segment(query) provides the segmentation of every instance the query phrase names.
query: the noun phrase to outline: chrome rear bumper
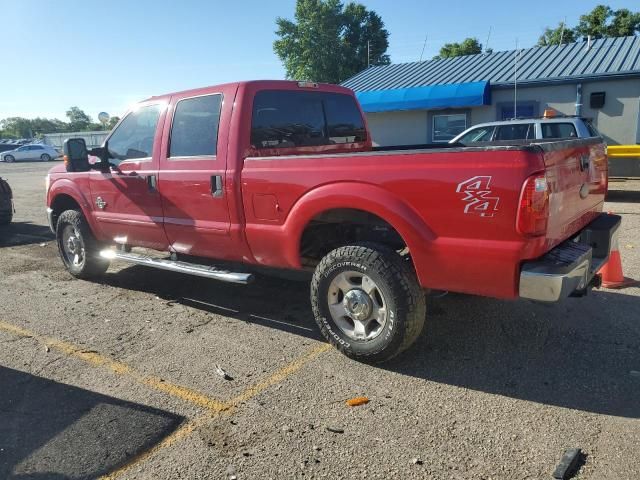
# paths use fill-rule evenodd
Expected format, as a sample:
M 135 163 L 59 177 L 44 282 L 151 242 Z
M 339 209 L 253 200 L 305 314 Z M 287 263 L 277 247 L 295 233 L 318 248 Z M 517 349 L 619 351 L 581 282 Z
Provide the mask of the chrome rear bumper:
M 608 259 L 612 243 L 612 238 L 620 224 L 621 217 L 614 215 L 603 213 L 571 239 L 564 242 L 536 260 L 525 262 L 522 266 L 520 276 L 519 297 L 546 302 L 554 302 L 571 295 L 580 295 L 586 293 L 595 275 Z

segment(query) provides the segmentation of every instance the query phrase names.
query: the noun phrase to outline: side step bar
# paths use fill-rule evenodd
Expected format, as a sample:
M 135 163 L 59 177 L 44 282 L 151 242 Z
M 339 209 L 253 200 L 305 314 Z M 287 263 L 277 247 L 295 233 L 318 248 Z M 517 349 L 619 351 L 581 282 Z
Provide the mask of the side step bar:
M 117 250 L 105 249 L 100 252 L 101 257 L 112 260 L 119 260 L 130 263 L 166 270 L 183 273 L 213 279 L 230 283 L 243 284 L 249 284 L 253 279 L 253 275 L 248 273 L 231 272 L 224 270 L 220 270 L 215 267 L 165 259 L 161 259 L 148 256 Z

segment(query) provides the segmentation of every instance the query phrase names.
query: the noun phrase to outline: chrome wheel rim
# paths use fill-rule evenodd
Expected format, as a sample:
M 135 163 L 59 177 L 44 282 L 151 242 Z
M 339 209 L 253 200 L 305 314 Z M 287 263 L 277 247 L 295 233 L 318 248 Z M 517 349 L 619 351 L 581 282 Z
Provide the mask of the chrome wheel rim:
M 62 235 L 62 246 L 67 262 L 74 267 L 81 267 L 85 258 L 85 247 L 81 236 L 75 227 L 71 225 L 66 225 L 63 230 Z
M 328 291 L 328 301 L 329 311 L 335 324 L 345 335 L 354 340 L 365 341 L 373 340 L 382 332 L 387 320 L 387 304 L 382 292 L 375 282 L 366 274 L 355 271 L 343 271 L 331 280 Z

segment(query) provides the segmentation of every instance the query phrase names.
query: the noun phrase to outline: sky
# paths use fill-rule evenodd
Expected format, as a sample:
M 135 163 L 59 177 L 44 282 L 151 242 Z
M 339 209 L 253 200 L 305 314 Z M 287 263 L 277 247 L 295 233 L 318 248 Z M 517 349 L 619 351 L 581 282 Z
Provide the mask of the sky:
M 78 106 L 96 120 L 99 111 L 121 116 L 131 104 L 153 95 L 239 80 L 284 78 L 285 73 L 280 61 L 273 51 L 276 17 L 294 18 L 295 0 L 99 0 L 0 0 L 1 32 L 0 53 L 0 119 L 12 116 L 59 118 L 65 120 L 65 111 L 72 106 Z M 533 3 L 514 0 L 479 1 L 475 0 L 360 0 L 363 4 L 381 16 L 390 35 L 388 53 L 393 63 L 419 61 L 424 46 L 423 60 L 433 57 L 444 43 L 475 37 L 496 51 L 514 49 L 517 41 L 520 47 L 534 46 L 545 26 L 555 25 L 566 18 L 568 25 L 575 25 L 580 15 L 590 10 L 603 0 L 539 0 Z M 607 3 L 613 8 L 639 9 L 636 2 L 611 0 Z

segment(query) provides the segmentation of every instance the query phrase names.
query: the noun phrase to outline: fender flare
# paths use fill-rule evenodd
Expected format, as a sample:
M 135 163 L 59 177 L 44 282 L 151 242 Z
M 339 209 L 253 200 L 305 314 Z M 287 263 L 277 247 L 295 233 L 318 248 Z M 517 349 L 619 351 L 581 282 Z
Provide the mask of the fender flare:
M 68 179 L 59 179 L 51 184 L 48 194 L 48 206 L 51 208 L 57 197 L 61 195 L 66 195 L 72 198 L 80 207 L 85 218 L 94 234 L 100 231 L 92 214 L 91 202 L 87 198 L 80 188 L 72 181 Z
M 284 230 L 287 234 L 285 238 L 285 251 L 290 264 L 300 267 L 299 251 L 302 234 L 305 228 L 314 217 L 324 212 L 336 209 L 356 209 L 376 215 L 387 222 L 395 229 L 412 252 L 422 251 L 427 243 L 431 243 L 436 237 L 434 233 L 417 213 L 409 205 L 394 194 L 377 185 L 361 182 L 338 182 L 317 187 L 301 196 L 291 209 L 283 225 Z

